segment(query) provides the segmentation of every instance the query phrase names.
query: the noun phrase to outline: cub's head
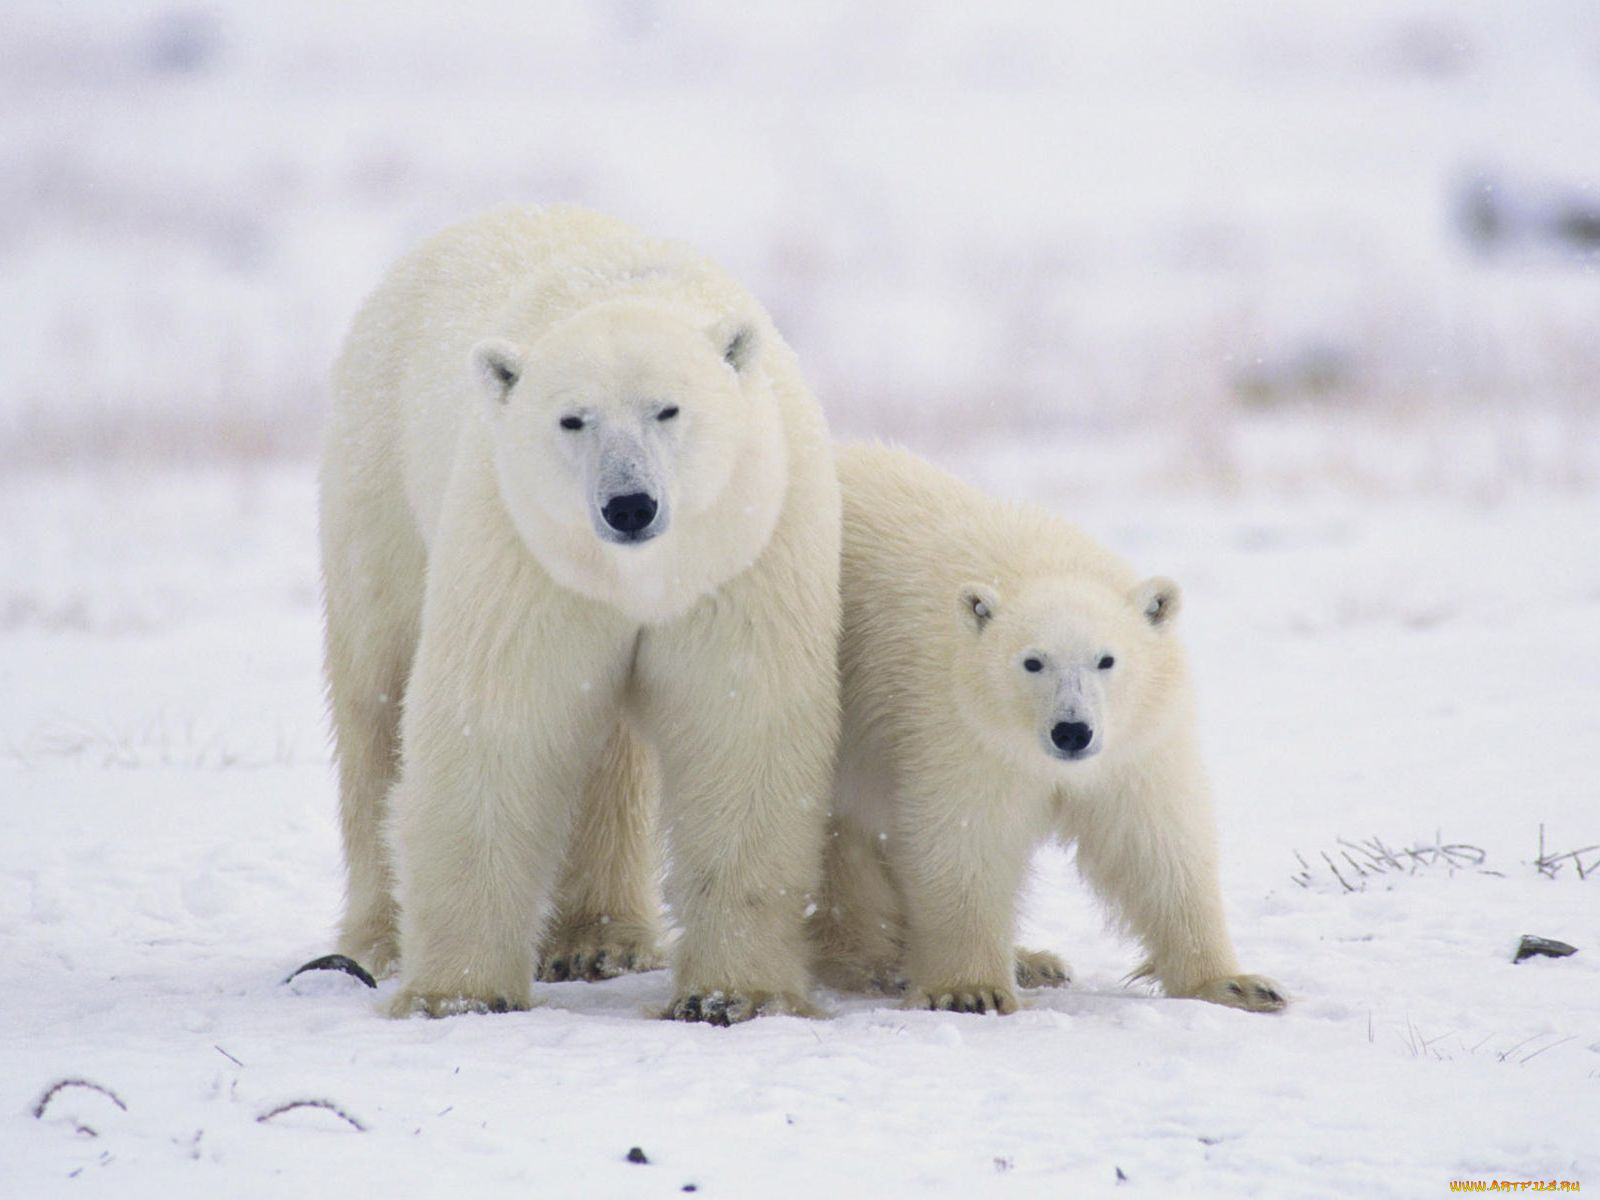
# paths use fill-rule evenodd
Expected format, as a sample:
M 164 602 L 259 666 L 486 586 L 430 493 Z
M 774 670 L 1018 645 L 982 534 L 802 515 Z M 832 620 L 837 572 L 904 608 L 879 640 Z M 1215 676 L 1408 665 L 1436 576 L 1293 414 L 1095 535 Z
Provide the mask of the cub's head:
M 1157 576 L 1122 594 L 1100 583 L 1083 580 L 1040 580 L 1006 597 L 984 583 L 966 583 L 958 591 L 952 620 L 959 625 L 955 664 L 958 698 L 968 721 L 989 746 L 1025 766 L 1042 770 L 1064 767 L 1133 746 L 1164 717 L 1161 706 L 1181 669 L 1181 657 L 1170 627 L 1181 605 L 1181 591 L 1173 581 Z
M 501 493 L 520 529 L 538 531 L 541 543 L 561 542 L 568 551 L 588 538 L 629 553 L 670 533 L 684 515 L 706 511 L 723 491 L 742 453 L 752 415 L 752 377 L 760 349 L 756 326 L 745 320 L 699 321 L 685 309 L 657 301 L 629 299 L 596 304 L 558 323 L 527 347 L 499 338 L 479 342 L 470 353 L 493 435 L 495 466 Z

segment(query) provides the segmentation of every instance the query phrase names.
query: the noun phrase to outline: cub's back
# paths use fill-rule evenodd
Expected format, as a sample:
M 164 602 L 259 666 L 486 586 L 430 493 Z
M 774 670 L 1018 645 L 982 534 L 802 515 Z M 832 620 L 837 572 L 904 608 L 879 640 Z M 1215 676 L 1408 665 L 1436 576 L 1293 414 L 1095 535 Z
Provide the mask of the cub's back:
M 844 500 L 844 570 L 847 609 L 853 597 L 863 606 L 896 608 L 906 616 L 953 609 L 957 590 L 968 581 L 984 582 L 1004 595 L 1031 579 L 1054 574 L 1089 575 L 1117 588 L 1130 587 L 1139 579 L 1130 567 L 1076 526 L 1041 508 L 994 498 L 904 449 L 872 444 L 841 445 L 836 458 Z

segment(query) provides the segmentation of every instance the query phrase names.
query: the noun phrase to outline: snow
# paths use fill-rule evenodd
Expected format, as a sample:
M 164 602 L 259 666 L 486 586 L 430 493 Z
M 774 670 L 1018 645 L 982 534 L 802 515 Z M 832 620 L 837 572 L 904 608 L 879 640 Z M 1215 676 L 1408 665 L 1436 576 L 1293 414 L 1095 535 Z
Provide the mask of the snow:
M 1097 11 L 1008 0 L 977 7 L 611 3 L 450 5 L 448 18 L 393 4 L 70 4 L 13 0 L 0 50 L 0 725 L 0 1196 L 377 1194 L 816 1195 L 1428 1195 L 1457 1179 L 1600 1180 L 1600 879 L 1537 870 L 1539 851 L 1600 844 L 1600 416 L 1596 251 L 1552 241 L 1553 210 L 1597 203 L 1600 23 L 1590 0 L 1248 4 L 1147 0 Z M 500 201 L 558 198 L 590 204 L 699 243 L 751 284 L 795 344 L 837 431 L 900 439 L 985 487 L 1064 511 L 1143 567 L 1181 580 L 1218 808 L 1228 911 L 1244 967 L 1280 979 L 1295 1003 L 1272 1018 L 1161 998 L 1121 982 L 1137 961 L 1057 850 L 1041 853 L 1024 908 L 1024 944 L 1062 952 L 1076 975 L 1007 1018 L 903 1012 L 884 1001 L 819 991 L 828 1020 L 766 1019 L 726 1031 L 660 1022 L 668 975 L 539 986 L 529 1014 L 391 1023 L 347 975 L 284 976 L 331 947 L 342 876 L 321 686 L 312 447 L 327 363 L 356 303 L 392 256 L 435 227 Z M 1484 863 L 1359 878 L 1339 852 L 1373 837 L 1396 849 L 1442 843 L 1481 847 Z M 1472 245 L 1459 224 L 1462 203 L 1487 193 L 1511 225 L 1504 245 Z M 1573 958 L 1510 961 L 1529 932 L 1579 946 Z
M 335 797 L 320 707 L 313 492 L 306 467 L 15 475 L 0 486 L 5 584 L 0 777 L 8 833 L 0 847 L 0 1152 L 11 1195 L 45 1196 L 88 1185 L 116 1195 L 409 1193 L 465 1186 L 484 1194 L 658 1195 L 693 1182 L 704 1195 L 946 1194 L 1108 1190 L 1120 1167 L 1132 1186 L 1204 1195 L 1427 1194 L 1454 1178 L 1600 1178 L 1600 880 L 1534 869 L 1541 822 L 1552 850 L 1600 842 L 1594 787 L 1600 686 L 1600 495 L 1525 493 L 1491 505 L 1158 496 L 1130 506 L 1117 490 L 1079 499 L 1073 512 L 1136 560 L 1183 578 L 1224 846 L 1224 884 L 1242 961 L 1290 987 L 1296 1002 L 1281 1018 L 1237 1013 L 1123 986 L 1138 952 L 1110 932 L 1060 852 L 1042 854 L 1026 908 L 1025 943 L 1060 950 L 1076 967 L 1070 989 L 1030 993 L 1024 1012 L 1004 1019 L 903 1012 L 880 1000 L 823 993 L 831 1020 L 773 1018 L 725 1031 L 652 1019 L 670 997 L 667 974 L 536 987 L 542 1006 L 527 1014 L 394 1023 L 375 1016 L 372 994 L 344 974 L 281 979 L 330 945 L 340 886 Z M 1491 874 L 1433 867 L 1345 892 L 1319 858 L 1342 838 L 1431 845 L 1439 836 L 1484 848 Z M 1511 964 L 1523 932 L 1571 941 L 1576 957 Z M 36 1121 L 30 1107 L 61 1078 L 84 1078 L 117 1092 L 127 1112 L 92 1091 L 65 1089 Z M 259 1116 L 293 1100 L 327 1100 L 367 1127 L 361 1134 L 324 1109 Z M 1296 850 L 1314 865 L 1312 887 L 1298 887 Z

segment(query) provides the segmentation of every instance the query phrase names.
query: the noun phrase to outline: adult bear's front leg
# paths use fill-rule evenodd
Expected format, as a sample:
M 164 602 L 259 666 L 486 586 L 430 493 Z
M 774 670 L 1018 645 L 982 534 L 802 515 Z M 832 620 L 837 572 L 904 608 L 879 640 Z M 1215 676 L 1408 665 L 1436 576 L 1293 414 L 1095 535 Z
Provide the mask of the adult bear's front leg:
M 518 1009 L 529 1007 L 533 944 L 559 872 L 578 796 L 616 722 L 634 634 L 621 618 L 555 586 L 519 548 L 503 547 L 501 558 L 453 554 L 432 564 L 424 626 L 403 719 L 401 777 L 392 800 L 391 836 L 401 917 L 402 986 L 389 1011 L 396 1016 Z
M 835 652 L 837 599 L 825 569 L 776 603 L 759 571 L 748 574 L 677 623 L 645 632 L 635 678 L 663 768 L 663 812 L 671 853 L 669 895 L 683 933 L 675 949 L 674 997 L 666 1016 L 728 1025 L 764 1013 L 810 1013 L 808 954 L 804 923 L 820 881 L 821 850 L 839 717 Z

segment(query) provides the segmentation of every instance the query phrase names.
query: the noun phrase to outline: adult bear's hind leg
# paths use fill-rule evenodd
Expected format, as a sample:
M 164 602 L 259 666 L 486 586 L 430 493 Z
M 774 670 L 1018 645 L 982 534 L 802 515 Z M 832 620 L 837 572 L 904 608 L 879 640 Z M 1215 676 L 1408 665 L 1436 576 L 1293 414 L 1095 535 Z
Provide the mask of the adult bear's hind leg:
M 584 791 L 557 892 L 556 911 L 541 940 L 537 978 L 544 981 L 602 980 L 630 972 L 654 970 L 666 964 L 662 955 L 656 821 L 661 780 L 653 752 L 624 724 L 611 737 Z
M 399 769 L 399 727 L 403 696 L 415 652 L 424 580 L 424 549 L 414 531 L 393 521 L 370 483 L 358 486 L 334 462 L 324 470 L 322 489 L 322 541 L 325 618 L 325 671 L 339 779 L 341 831 L 346 871 L 345 907 L 337 949 L 380 978 L 397 970 L 399 955 L 394 880 L 383 830 L 391 791 Z

